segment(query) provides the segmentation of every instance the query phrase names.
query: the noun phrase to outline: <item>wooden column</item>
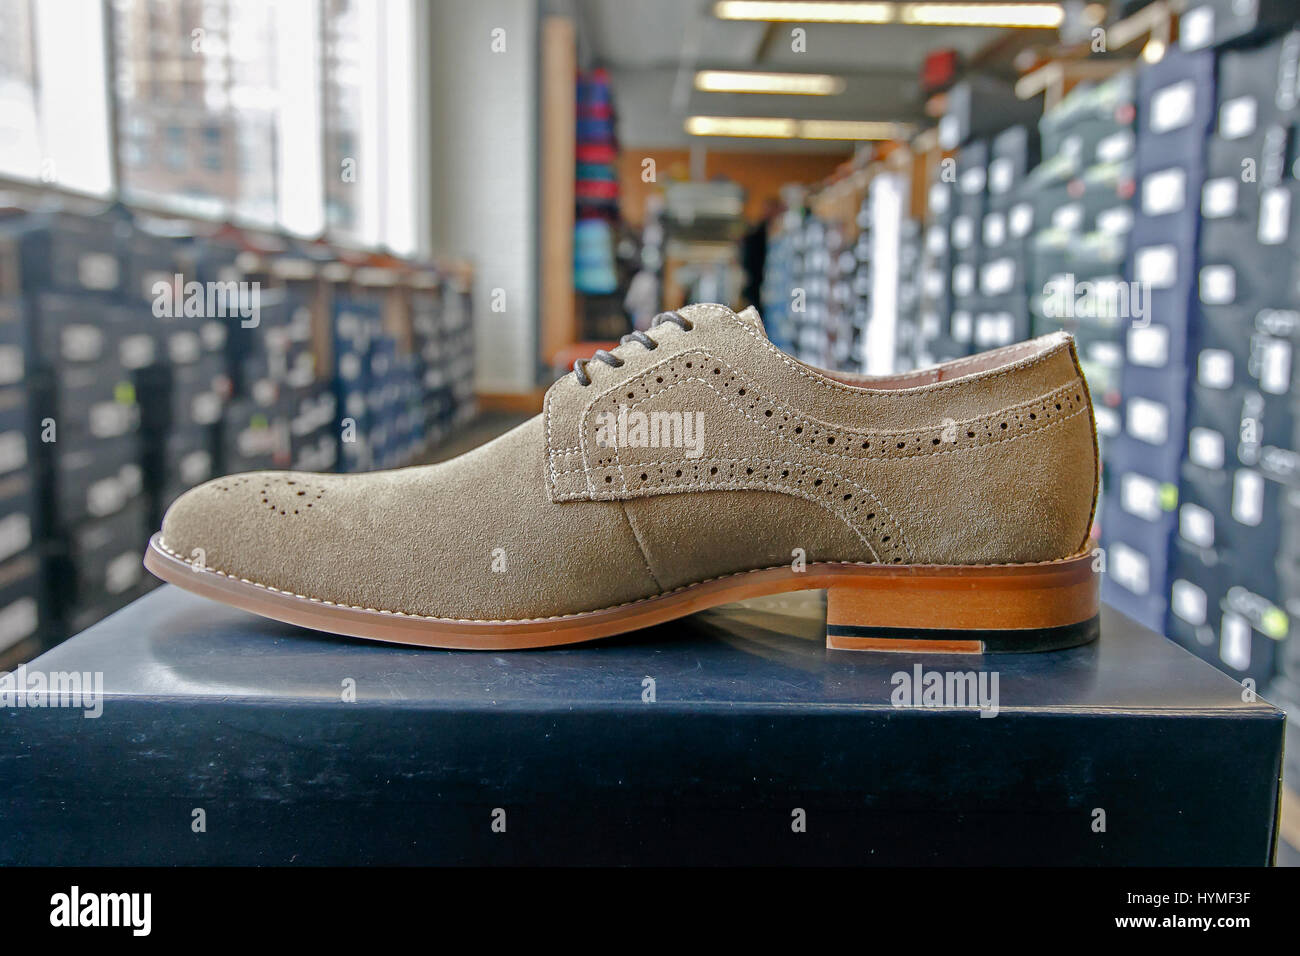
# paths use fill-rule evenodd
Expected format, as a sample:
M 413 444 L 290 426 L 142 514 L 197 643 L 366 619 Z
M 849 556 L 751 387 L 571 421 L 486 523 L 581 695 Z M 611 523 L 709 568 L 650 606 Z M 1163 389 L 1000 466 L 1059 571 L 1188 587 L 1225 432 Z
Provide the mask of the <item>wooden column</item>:
M 557 351 L 576 342 L 578 334 L 573 273 L 574 253 L 577 44 L 575 25 L 571 19 L 551 15 L 543 20 L 541 34 L 540 185 L 541 200 L 540 301 L 539 357 L 548 365 Z

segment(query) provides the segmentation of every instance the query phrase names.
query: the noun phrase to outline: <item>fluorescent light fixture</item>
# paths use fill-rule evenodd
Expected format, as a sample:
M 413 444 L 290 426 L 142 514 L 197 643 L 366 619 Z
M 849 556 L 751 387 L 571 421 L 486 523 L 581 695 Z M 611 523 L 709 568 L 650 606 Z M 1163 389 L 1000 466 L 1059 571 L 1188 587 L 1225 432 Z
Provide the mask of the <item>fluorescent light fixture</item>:
M 893 2 L 799 2 L 795 0 L 719 0 L 713 10 L 718 19 L 739 20 L 879 24 L 892 22 L 895 14 Z
M 775 138 L 794 138 L 797 134 L 798 122 L 793 119 L 734 117 L 692 116 L 686 120 L 685 128 L 687 133 L 698 136 L 721 136 Z
M 799 120 L 791 118 L 693 116 L 686 119 L 685 128 L 687 133 L 698 136 L 714 136 L 828 140 L 888 140 L 904 137 L 908 131 L 905 125 L 891 122 L 833 120 Z
M 792 0 L 719 0 L 714 7 L 714 13 L 719 19 L 817 23 L 882 24 L 896 23 L 920 26 L 1016 27 L 1021 28 L 1057 28 L 1063 22 L 1064 12 L 1061 3 L 1051 2 L 966 3 L 946 2 L 824 2 Z
M 778 73 L 739 71 L 705 71 L 697 72 L 695 78 L 695 89 L 707 92 L 787 94 L 798 95 L 833 95 L 842 92 L 846 82 L 840 77 L 823 74 Z
M 830 120 L 806 120 L 800 122 L 799 137 L 806 139 L 837 140 L 888 140 L 902 137 L 907 130 L 899 124 L 888 122 Z
M 970 3 L 918 2 L 901 4 L 900 22 L 908 25 L 1031 28 L 1055 28 L 1060 26 L 1065 15 L 1060 3 Z

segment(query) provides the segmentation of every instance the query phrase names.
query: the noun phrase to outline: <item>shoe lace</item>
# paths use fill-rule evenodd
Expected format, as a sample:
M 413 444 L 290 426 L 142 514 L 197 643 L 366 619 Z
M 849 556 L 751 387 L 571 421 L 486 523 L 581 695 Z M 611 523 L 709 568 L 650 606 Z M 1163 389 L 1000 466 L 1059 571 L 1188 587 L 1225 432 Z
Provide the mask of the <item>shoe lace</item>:
M 624 365 L 624 360 L 611 352 L 603 349 L 598 349 L 591 359 L 579 359 L 574 362 L 573 372 L 580 385 L 584 387 L 591 385 L 591 380 L 586 371 L 586 367 L 589 362 L 598 360 L 614 368 L 618 368 Z M 652 329 L 662 324 L 670 322 L 677 325 L 684 331 L 690 331 L 694 324 L 674 310 L 656 314 L 651 324 Z M 649 350 L 657 348 L 659 343 L 642 331 L 638 330 L 621 337 L 619 344 L 623 345 L 635 341 Z

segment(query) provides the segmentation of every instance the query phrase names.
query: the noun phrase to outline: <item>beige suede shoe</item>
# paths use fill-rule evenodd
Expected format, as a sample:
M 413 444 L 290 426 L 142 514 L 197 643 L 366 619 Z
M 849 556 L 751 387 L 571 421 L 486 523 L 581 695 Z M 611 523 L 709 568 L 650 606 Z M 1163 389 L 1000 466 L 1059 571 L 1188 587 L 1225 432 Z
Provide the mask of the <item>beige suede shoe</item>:
M 629 335 L 615 351 L 582 363 L 548 390 L 542 415 L 464 456 L 443 464 L 350 476 L 280 472 L 249 473 L 211 481 L 185 494 L 171 507 L 147 551 L 146 566 L 161 578 L 206 596 L 276 619 L 316 629 L 398 643 L 485 649 L 539 647 L 609 636 L 744 598 L 798 589 L 828 588 L 828 642 L 831 647 L 966 652 L 1045 649 L 1080 644 L 1095 637 L 1099 590 L 1087 544 L 1099 480 L 1092 407 L 1070 337 L 1059 333 L 922 371 L 878 378 L 828 373 L 800 363 L 770 344 L 754 309 L 737 314 L 720 305 L 697 305 L 662 315 L 652 332 Z

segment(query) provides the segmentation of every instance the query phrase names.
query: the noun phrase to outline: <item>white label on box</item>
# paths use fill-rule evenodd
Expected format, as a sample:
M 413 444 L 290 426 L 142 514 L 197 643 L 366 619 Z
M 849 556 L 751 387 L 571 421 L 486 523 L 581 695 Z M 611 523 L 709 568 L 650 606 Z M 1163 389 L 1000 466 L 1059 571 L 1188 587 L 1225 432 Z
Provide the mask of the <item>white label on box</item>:
M 28 462 L 26 437 L 22 430 L 13 430 L 0 435 L 0 474 L 7 474 L 25 466 Z
M 1183 169 L 1176 167 L 1171 168 L 1147 175 L 1142 181 L 1141 205 L 1145 216 L 1157 216 L 1176 212 L 1184 207 L 1186 200 L 1186 174 Z
M 1206 5 L 1190 10 L 1183 14 L 1179 22 L 1179 43 L 1182 48 L 1189 51 L 1201 49 L 1210 45 L 1213 41 L 1215 20 L 1215 12 L 1213 7 Z
M 1136 279 L 1158 289 L 1171 287 L 1177 279 L 1177 249 L 1172 243 L 1140 248 L 1134 255 L 1134 270 Z
M 1202 267 L 1199 279 L 1200 300 L 1206 304 L 1219 305 L 1228 304 L 1234 301 L 1236 292 L 1235 271 L 1231 265 L 1210 265 Z
M 1107 437 L 1114 437 L 1120 433 L 1121 425 L 1119 417 L 1116 411 L 1110 407 L 1098 405 L 1094 409 L 1094 417 L 1098 433 Z
M 1145 476 L 1134 473 L 1125 473 L 1121 479 L 1120 498 L 1122 507 L 1126 512 L 1148 521 L 1156 521 L 1162 515 L 1160 487 L 1159 483 Z
M 1012 257 L 1007 257 L 990 262 L 981 269 L 981 292 L 986 295 L 1000 295 L 1008 292 L 1013 288 L 1016 276 L 1016 259 Z
M 989 348 L 1009 344 L 1013 341 L 1015 334 L 1014 319 L 1008 312 L 984 313 L 976 317 L 974 339 L 975 345 L 980 348 Z
M 212 456 L 208 451 L 197 450 L 182 457 L 179 462 L 178 470 L 182 483 L 188 485 L 194 485 L 206 480 L 212 475 Z
M 219 395 L 211 391 L 207 391 L 195 396 L 191 403 L 191 419 L 194 424 L 205 425 L 214 424 L 220 420 L 221 414 L 221 400 Z
M 100 438 L 117 437 L 127 432 L 131 424 L 131 411 L 128 406 L 111 401 L 95 403 L 89 410 L 88 429 L 93 436 Z
M 1201 506 L 1191 503 L 1184 503 L 1179 510 L 1179 536 L 1198 547 L 1207 548 L 1213 547 L 1215 538 L 1214 518 L 1211 512 Z
M 1124 205 L 1105 210 L 1099 213 L 1096 218 L 1096 227 L 1099 232 L 1109 235 L 1123 235 L 1131 230 L 1134 217 L 1131 207 Z
M 119 345 L 119 360 L 125 369 L 141 369 L 153 364 L 156 357 L 156 346 L 154 337 L 147 334 L 138 334 L 125 337 Z
M 32 540 L 30 516 L 22 512 L 15 512 L 0 520 L 0 562 L 30 547 Z
M 951 332 L 953 339 L 959 342 L 970 342 L 973 335 L 973 319 L 969 312 L 962 310 L 953 312 L 951 320 Z
M 994 212 L 985 216 L 983 224 L 983 236 L 985 247 L 1000 247 L 1006 239 L 1006 216 L 1000 212 Z
M 220 321 L 212 320 L 203 323 L 199 331 L 203 346 L 206 351 L 213 352 L 220 351 L 224 346 L 227 339 L 227 333 L 226 326 Z
M 1116 581 L 1135 594 L 1144 595 L 1149 592 L 1150 582 L 1149 561 L 1144 555 L 1131 547 L 1120 542 L 1114 542 L 1110 548 L 1110 563 L 1111 573 Z
M 70 325 L 61 330 L 60 347 L 61 356 L 68 361 L 77 362 L 93 361 L 101 357 L 103 346 L 103 334 L 98 328 L 88 325 Z
M 1203 185 L 1201 209 L 1203 217 L 1211 219 L 1229 217 L 1236 211 L 1238 202 L 1238 181 L 1231 177 L 1208 179 Z
M 25 367 L 23 351 L 19 346 L 12 345 L 0 347 L 0 386 L 12 385 L 22 381 L 25 376 Z
M 1113 438 L 1119 434 L 1119 414 L 1114 409 L 1104 405 L 1099 405 L 1092 409 L 1092 416 L 1097 422 L 1097 432 L 1109 438 Z
M 141 576 L 142 563 L 134 552 L 126 552 L 110 560 L 106 566 L 105 581 L 106 590 L 111 594 L 120 594 L 128 590 L 138 582 Z
M 1166 327 L 1157 325 L 1130 327 L 1127 340 L 1127 354 L 1130 361 L 1136 365 L 1159 368 L 1167 365 L 1169 356 L 1169 332 Z
M 964 171 L 960 178 L 959 185 L 963 194 L 972 195 L 983 191 L 987 180 L 987 174 L 984 166 L 974 166 Z
M 1257 113 L 1257 104 L 1254 96 L 1241 96 L 1225 102 L 1221 105 L 1219 117 L 1219 134 L 1222 139 L 1229 140 L 1238 139 L 1249 135 L 1255 130 Z
M 1286 243 L 1289 231 L 1290 209 L 1290 194 L 1284 187 L 1276 187 L 1265 190 L 1261 195 L 1259 220 L 1257 231 L 1257 238 L 1261 244 L 1276 245 Z
M 143 493 L 143 469 L 138 464 L 128 464 L 119 468 L 118 479 L 125 494 L 128 499 Z
M 1225 612 L 1222 618 L 1220 640 L 1220 656 L 1223 661 L 1238 670 L 1243 671 L 1249 668 L 1251 659 L 1251 626 L 1243 616 L 1230 612 Z
M 185 331 L 171 335 L 168 340 L 168 353 L 171 361 L 176 364 L 191 364 L 198 361 L 201 355 L 201 341 L 199 335 L 192 331 Z
M 1204 386 L 1217 389 L 1226 389 L 1232 387 L 1234 380 L 1234 360 L 1231 352 L 1219 349 L 1203 349 L 1198 357 L 1197 372 L 1197 382 Z
M 1014 162 L 1008 157 L 999 157 L 990 163 L 988 173 L 988 183 L 990 193 L 998 195 L 1006 193 L 1014 183 Z
M 955 248 L 962 249 L 969 248 L 974 240 L 974 228 L 972 219 L 968 216 L 959 216 L 952 221 L 952 243 Z
M 950 192 L 946 184 L 940 183 L 935 183 L 930 187 L 929 194 L 929 211 L 933 214 L 941 214 L 947 211 L 949 203 Z
M 1078 231 L 1083 221 L 1083 209 L 1080 203 L 1070 203 L 1059 207 L 1052 212 L 1051 225 L 1055 228 L 1068 232 Z
M 39 622 L 37 604 L 34 598 L 23 597 L 0 610 L 0 650 L 4 650 L 34 633 Z
M 1131 155 L 1134 149 L 1135 138 L 1131 130 L 1125 129 L 1107 136 L 1098 142 L 1095 151 L 1096 159 L 1102 163 L 1117 163 Z
M 1259 364 L 1259 380 L 1261 389 L 1271 394 L 1283 395 L 1289 392 L 1291 381 L 1292 349 L 1288 340 L 1270 338 L 1256 342 L 1256 354 Z
M 1209 469 L 1220 469 L 1224 467 L 1225 459 L 1225 442 L 1222 434 L 1212 429 L 1197 426 L 1189 430 L 1188 458 L 1192 463 Z
M 1171 131 L 1189 123 L 1193 117 L 1196 91 L 1195 80 L 1187 79 L 1169 85 L 1155 92 L 1150 99 L 1150 118 L 1149 125 L 1152 132 L 1158 134 Z
M 975 267 L 967 262 L 954 267 L 952 273 L 952 283 L 954 294 L 961 296 L 968 296 L 974 292 L 975 282 Z
M 111 477 L 102 479 L 92 484 L 87 491 L 87 510 L 91 516 L 99 517 L 115 513 L 122 508 L 128 498 L 118 478 Z
M 77 267 L 78 281 L 84 288 L 97 291 L 114 290 L 119 285 L 119 265 L 116 258 L 106 253 L 89 253 L 79 258 Z
M 1234 474 L 1231 514 L 1239 523 L 1253 527 L 1258 526 L 1263 519 L 1264 487 L 1262 476 L 1258 472 L 1248 469 L 1241 469 Z
M 1205 624 L 1208 604 L 1206 594 L 1203 589 L 1183 579 L 1178 579 L 1173 584 L 1171 591 L 1171 608 L 1176 615 L 1188 623 L 1197 626 Z
M 1032 204 L 1027 202 L 1022 202 L 1011 208 L 1009 215 L 1009 230 L 1011 235 L 1016 238 L 1021 238 L 1025 236 L 1032 230 L 1034 219 L 1034 212 Z
M 934 255 L 939 255 L 943 253 L 947 246 L 947 238 L 946 231 L 941 225 L 932 225 L 927 229 L 926 238 L 926 245 L 927 251 Z
M 1153 445 L 1162 445 L 1167 442 L 1169 434 L 1169 409 L 1161 403 L 1142 398 L 1134 397 L 1127 402 L 1126 411 L 1126 424 L 1128 433 L 1132 436 Z

